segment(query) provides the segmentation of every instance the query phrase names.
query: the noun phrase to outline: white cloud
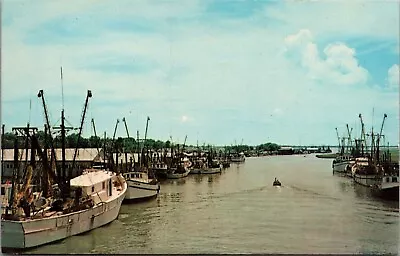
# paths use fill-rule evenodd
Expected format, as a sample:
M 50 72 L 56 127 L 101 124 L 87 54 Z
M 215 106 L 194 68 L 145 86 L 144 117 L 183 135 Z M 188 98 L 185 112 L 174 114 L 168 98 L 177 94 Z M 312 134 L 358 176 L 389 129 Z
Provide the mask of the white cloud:
M 400 81 L 400 68 L 398 64 L 394 64 L 396 65 L 391 66 L 388 71 L 388 76 L 387 81 L 388 79 L 388 84 L 389 88 L 395 89 L 399 89 L 400 84 L 399 79 Z
M 391 40 L 398 41 L 399 37 L 399 29 L 400 19 L 398 8 L 398 1 L 322 1 L 314 2 L 306 1 L 298 2 L 288 1 L 283 5 L 273 9 L 269 6 L 265 8 L 265 16 L 277 19 L 283 22 L 280 29 L 288 34 L 295 30 L 306 28 L 313 32 L 319 38 L 331 38 L 347 36 L 354 37 L 361 37 L 378 38 L 384 40 Z
M 285 43 L 289 56 L 295 57 L 308 72 L 310 77 L 325 82 L 326 80 L 333 81 L 339 85 L 354 85 L 358 84 L 365 85 L 368 79 L 368 71 L 359 65 L 355 55 L 355 49 L 350 48 L 343 43 L 335 43 L 327 45 L 323 50 L 324 58 L 321 58 L 316 43 L 314 43 L 312 33 L 308 30 L 302 29 L 296 34 L 287 36 L 285 39 Z

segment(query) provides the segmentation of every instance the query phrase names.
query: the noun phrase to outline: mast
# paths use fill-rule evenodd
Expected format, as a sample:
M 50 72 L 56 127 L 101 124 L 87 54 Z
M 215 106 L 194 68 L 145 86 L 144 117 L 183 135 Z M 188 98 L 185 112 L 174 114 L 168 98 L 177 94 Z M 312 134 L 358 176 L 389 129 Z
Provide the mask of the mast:
M 98 142 L 99 142 L 96 131 L 95 123 L 93 117 L 91 120 L 94 132 L 94 133 L 96 140 L 96 146 L 98 154 L 100 153 Z
M 128 139 L 130 138 L 129 133 L 129 132 L 126 121 L 125 117 L 123 117 L 122 122 L 123 120 L 126 131 Z
M 182 154 L 184 151 L 187 138 L 187 136 L 186 134 L 182 148 Z
M 139 167 L 141 166 L 141 162 L 140 147 L 139 134 L 139 130 L 137 130 L 137 147 L 138 161 Z
M 352 143 L 351 136 L 352 129 L 350 130 L 349 131 L 349 127 L 347 123 L 346 126 L 348 134 L 348 144 L 347 146 L 348 150 L 350 146 L 350 148 L 352 147 Z
M 104 132 L 104 138 L 103 151 L 103 155 L 104 155 L 103 159 L 104 165 L 104 169 L 106 169 L 106 132 Z
M 127 134 L 128 142 L 130 139 L 129 133 L 128 129 L 125 117 L 124 116 L 122 120 L 124 123 L 125 129 Z M 126 150 L 126 147 L 124 147 L 125 161 L 126 164 L 125 165 L 126 169 L 125 167 L 126 173 L 128 170 L 127 165 L 128 167 L 128 158 Z M 125 142 L 124 144 L 126 144 Z
M 146 125 L 144 138 L 143 145 L 141 149 L 141 154 L 143 159 L 144 157 L 146 161 L 146 166 L 147 164 L 147 158 L 145 158 L 144 151 L 143 153 L 146 144 L 147 134 L 148 128 L 148 124 L 150 119 L 149 116 L 147 116 Z M 143 161 L 144 160 L 140 161 L 143 162 Z
M 4 164 L 4 136 L 5 126 L 6 125 L 2 124 L 1 137 L 1 177 L 5 177 L 3 176 Z
M 49 132 L 49 136 L 51 151 L 51 164 L 55 163 L 57 162 L 54 144 L 53 139 L 51 133 L 51 129 L 48 112 L 47 107 L 44 96 L 44 94 L 43 90 L 39 90 L 39 92 L 37 96 L 42 99 L 42 104 L 43 106 L 46 123 Z M 55 166 L 56 169 L 58 182 L 60 182 L 61 175 L 62 175 L 56 164 Z
M 379 161 L 379 157 L 381 156 L 379 156 L 380 138 L 384 135 L 382 135 L 385 119 L 387 118 L 387 114 L 385 112 L 381 126 L 380 132 L 377 138 L 377 144 L 376 153 L 376 157 L 377 161 Z
M 14 147 L 14 163 L 13 168 L 12 181 L 11 194 L 8 208 L 12 210 L 12 214 L 15 214 L 15 210 L 13 206 L 14 204 L 16 188 L 16 176 L 18 171 L 18 162 L 19 164 L 18 156 L 19 152 L 18 151 L 18 140 L 17 133 L 15 130 Z
M 66 159 L 65 144 L 65 137 L 66 133 L 65 128 L 65 122 L 64 109 L 62 109 L 61 114 L 61 127 L 60 125 L 61 131 L 61 136 L 62 156 L 62 166 L 61 168 L 62 172 L 62 176 L 61 180 L 62 182 L 62 186 L 61 186 L 64 193 L 62 193 L 63 195 L 63 199 L 65 200 L 69 191 L 69 187 L 70 183 L 68 179 L 66 184 L 65 182 L 66 176 L 66 167 L 65 163 Z
M 117 119 L 116 124 L 114 130 L 111 146 L 111 162 L 113 166 L 113 171 L 115 166 L 114 162 L 113 153 L 114 155 L 113 151 L 114 151 L 116 147 L 115 140 L 116 133 L 119 122 L 120 122 L 119 119 Z M 116 167 L 118 171 L 118 159 L 115 159 L 117 160 L 116 163 L 117 167 Z M 118 158 L 118 152 L 116 152 L 117 156 L 116 154 L 117 158 Z
M 337 136 L 338 142 L 338 148 L 340 151 L 341 153 L 341 148 L 340 137 L 338 133 L 338 129 L 336 128 L 335 128 Z
M 361 113 L 360 112 L 359 116 L 361 124 L 361 147 L 362 155 L 364 155 L 364 145 L 366 145 L 365 129 L 364 123 L 362 117 Z
M 88 99 L 92 97 L 92 94 L 90 90 L 89 91 L 88 89 L 83 111 L 80 125 L 79 130 L 76 147 L 75 150 L 73 158 L 72 166 L 72 170 L 73 170 L 75 166 L 75 162 L 79 146 L 79 143 L 82 132 L 84 122 L 85 118 L 85 116 L 88 104 Z

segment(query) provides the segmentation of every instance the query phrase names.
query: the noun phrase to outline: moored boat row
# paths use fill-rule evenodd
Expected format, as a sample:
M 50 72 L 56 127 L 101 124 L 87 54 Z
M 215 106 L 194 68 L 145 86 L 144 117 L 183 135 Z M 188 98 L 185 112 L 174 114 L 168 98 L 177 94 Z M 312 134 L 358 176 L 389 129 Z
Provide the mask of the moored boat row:
M 361 123 L 361 134 L 360 139 L 354 139 L 354 148 L 352 145 L 351 134 L 347 125 L 348 134 L 348 138 L 342 138 L 341 143 L 338 134 L 340 153 L 333 161 L 332 165 L 333 173 L 339 173 L 351 178 L 352 178 L 355 183 L 369 188 L 378 196 L 387 199 L 399 200 L 399 164 L 395 162 L 391 161 L 391 153 L 380 144 L 383 136 L 382 132 L 387 115 L 385 113 L 384 115 L 380 131 L 379 133 L 373 133 L 373 127 L 370 134 L 365 134 L 364 125 L 361 114 L 359 116 Z M 367 142 L 367 137 L 370 139 L 369 146 Z M 348 141 L 346 146 L 345 139 L 349 140 Z
M 2 206 L 5 206 L 1 216 L 1 241 L 3 250 L 12 249 L 23 249 L 38 246 L 86 232 L 109 223 L 117 218 L 123 200 L 127 191 L 127 183 L 121 174 L 105 168 L 96 169 L 90 168 L 84 169 L 81 174 L 73 178 L 69 174 L 65 164 L 65 135 L 66 131 L 64 109 L 61 112 L 61 119 L 62 163 L 59 169 L 55 163 L 55 156 L 53 147 L 49 158 L 46 151 L 40 145 L 37 135 L 37 128 L 28 126 L 12 128 L 16 134 L 25 138 L 26 151 L 30 150 L 30 156 L 29 163 L 24 166 L 24 175 L 20 178 L 19 171 L 19 153 L 17 140 L 15 140 L 14 151 L 14 169 L 12 181 L 3 188 L 8 191 L 2 195 Z M 81 133 L 88 101 L 92 94 L 88 90 L 80 130 Z M 38 95 L 42 100 L 46 111 L 43 91 L 41 89 Z M 46 110 L 47 129 L 51 129 Z M 38 155 L 40 163 L 35 162 Z M 74 155 L 75 160 L 77 148 Z

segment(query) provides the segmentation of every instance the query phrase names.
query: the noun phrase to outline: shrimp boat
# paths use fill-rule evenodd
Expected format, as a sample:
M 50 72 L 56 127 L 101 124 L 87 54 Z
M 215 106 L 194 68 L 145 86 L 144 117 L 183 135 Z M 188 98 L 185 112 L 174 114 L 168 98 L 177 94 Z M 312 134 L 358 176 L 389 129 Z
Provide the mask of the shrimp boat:
M 66 169 L 65 158 L 65 143 L 64 109 L 61 113 L 61 123 L 62 159 L 61 170 L 57 168 L 54 150 L 52 146 L 51 164 L 47 159 L 47 153 L 41 149 L 36 133 L 38 128 L 32 127 L 16 127 L 12 130 L 25 136 L 27 143 L 27 150 L 30 142 L 31 157 L 30 163 L 26 165 L 22 179 L 19 176 L 19 167 L 15 164 L 7 206 L 1 217 L 1 242 L 3 250 L 16 250 L 34 247 L 64 239 L 68 237 L 86 232 L 109 223 L 116 219 L 127 190 L 127 185 L 122 175 L 103 169 L 85 169 L 81 175 L 71 179 Z M 47 124 L 45 132 L 50 128 L 42 89 L 37 96 L 42 97 L 45 110 Z M 89 96 L 90 98 L 92 93 L 88 91 L 79 134 L 80 136 Z M 18 156 L 19 152 L 17 139 L 14 146 L 14 162 L 18 163 Z M 36 161 L 38 155 L 42 166 L 38 168 Z M 75 151 L 74 161 L 77 152 L 78 146 Z M 75 161 L 72 162 L 72 170 L 74 167 Z M 48 135 L 51 139 L 51 131 Z
M 351 168 L 354 165 L 355 161 L 353 157 L 346 155 L 341 155 L 343 156 L 339 156 L 333 160 L 332 167 L 334 173 L 339 173 L 346 174 Z
M 232 155 L 230 159 L 231 162 L 236 163 L 241 163 L 245 162 L 245 156 L 243 152 L 240 152 L 242 153 Z
M 370 135 L 371 141 L 371 149 L 370 153 L 363 157 L 356 158 L 355 163 L 352 168 L 352 175 L 355 182 L 361 185 L 371 188 L 375 194 L 386 199 L 392 199 L 399 200 L 399 172 L 398 163 L 392 163 L 389 151 L 385 152 L 381 156 L 380 139 L 383 136 L 382 133 L 384 122 L 387 116 L 385 113 L 384 116 L 380 132 L 375 134 L 374 135 L 373 128 Z M 365 137 L 364 131 L 362 131 L 364 139 Z M 364 125 L 362 122 L 362 128 Z M 361 113 L 360 118 L 361 120 Z
M 174 155 L 174 149 L 172 145 L 171 146 L 171 157 L 167 172 L 166 173 L 166 177 L 169 179 L 178 179 L 182 178 L 187 177 L 190 172 L 192 168 L 192 163 L 185 153 L 184 152 L 185 145 L 187 137 L 186 135 L 181 152 L 179 149 L 179 143 L 177 146 L 177 150 Z M 171 139 L 172 141 L 172 136 Z
M 93 170 L 85 170 L 83 174 L 71 180 L 71 190 L 74 194 L 75 198 L 67 201 L 63 206 L 62 200 L 52 200 L 48 198 L 40 198 L 44 204 L 40 205 L 40 200 L 32 201 L 36 211 L 31 215 L 28 207 L 24 207 L 29 199 L 22 197 L 19 205 L 25 208 L 23 213 L 20 208 L 13 214 L 3 214 L 1 222 L 1 241 L 3 249 L 21 249 L 39 246 L 45 244 L 75 235 L 86 232 L 109 223 L 117 218 L 119 211 L 127 189 L 126 183 L 122 176 L 109 171 L 92 169 Z M 30 190 L 27 194 L 32 194 Z
M 177 179 L 187 177 L 190 171 L 190 169 L 184 166 L 180 165 L 179 166 L 170 168 L 167 173 L 167 178 L 170 179 Z
M 222 167 L 218 162 L 214 165 L 210 165 L 206 162 L 204 162 L 201 160 L 197 160 L 190 172 L 190 174 L 212 174 L 221 173 L 222 169 Z
M 123 175 L 126 180 L 128 185 L 128 189 L 127 193 L 125 197 L 125 201 L 128 202 L 141 201 L 149 199 L 156 198 L 158 194 L 160 189 L 160 185 L 156 178 L 150 176 L 148 167 L 149 163 L 148 154 L 146 155 L 143 154 L 143 149 L 141 149 L 142 155 L 137 166 L 133 166 L 133 171 L 127 172 L 123 174 Z M 145 136 L 143 147 L 145 146 L 147 135 L 148 123 L 151 118 L 147 117 Z M 126 126 L 125 118 L 123 120 Z M 128 130 L 127 125 L 125 130 L 129 131 Z M 144 158 L 144 164 L 141 163 Z M 129 139 L 129 133 L 127 134 Z M 132 166 L 129 168 L 132 169 Z M 139 146 L 138 149 L 139 152 Z
M 138 201 L 149 199 L 156 198 L 160 190 L 160 185 L 157 179 L 149 178 L 148 172 L 142 169 L 143 170 L 124 173 L 123 175 L 128 185 L 128 189 L 127 193 L 125 197 L 125 201 L 129 202 Z
M 355 182 L 361 185 L 369 187 L 372 186 L 377 185 L 377 184 L 380 180 L 378 166 L 374 165 L 368 157 L 360 157 L 355 159 L 355 163 L 351 168 L 352 172 L 352 176 Z
M 167 178 L 170 179 L 177 179 L 187 177 L 189 173 L 191 170 L 191 165 L 192 165 L 190 161 L 187 157 L 184 157 L 180 162 L 176 164 L 172 163 L 172 166 L 168 169 L 167 174 Z

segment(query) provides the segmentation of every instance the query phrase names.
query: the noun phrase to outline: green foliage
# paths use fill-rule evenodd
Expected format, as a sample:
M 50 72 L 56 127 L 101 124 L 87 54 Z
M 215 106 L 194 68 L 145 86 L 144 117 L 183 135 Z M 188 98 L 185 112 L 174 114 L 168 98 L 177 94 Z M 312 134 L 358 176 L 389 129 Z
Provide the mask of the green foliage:
M 74 148 L 77 146 L 80 148 L 103 148 L 105 144 L 108 148 L 112 146 L 112 138 L 106 138 L 106 139 L 96 136 L 92 136 L 88 138 L 80 137 L 79 140 L 79 145 L 77 145 L 78 139 L 78 133 L 71 133 L 66 135 L 65 141 L 66 143 L 66 148 Z M 221 148 L 215 149 L 210 145 L 205 145 L 201 146 L 204 150 L 215 151 L 215 153 L 227 152 L 234 153 L 245 152 L 253 150 L 262 151 L 273 151 L 277 150 L 281 147 L 274 143 L 266 143 L 256 146 L 242 145 L 230 146 L 226 146 L 221 152 Z M 119 149 L 117 150 L 128 152 L 135 152 L 143 146 L 143 142 L 141 141 L 139 146 L 137 141 L 133 138 L 123 138 L 119 137 L 115 141 L 113 145 Z M 158 150 L 171 147 L 171 141 L 165 141 L 151 139 L 147 139 L 146 144 L 146 148 Z M 1 146 L 5 148 L 13 149 L 15 134 L 11 132 L 4 133 L 3 140 L 4 144 Z M 42 147 L 46 144 L 50 148 L 50 137 L 43 132 L 45 131 L 38 131 L 36 134 Z M 61 137 L 59 133 L 53 139 L 53 144 L 55 148 L 61 148 Z M 23 148 L 25 139 L 21 136 L 18 136 L 18 142 L 19 148 Z M 186 145 L 186 148 L 191 147 L 193 148 L 193 146 Z M 177 149 L 178 144 L 173 147 Z M 182 144 L 178 147 L 182 149 Z
M 15 137 L 16 137 L 14 133 L 8 132 L 4 134 L 2 139 L 2 143 L 3 143 L 5 144 L 1 146 L 4 148 L 13 148 L 14 146 L 14 141 Z
M 258 145 L 256 148 L 257 151 L 275 151 L 280 149 L 280 146 L 274 143 L 269 143 L 269 142 L 267 143 Z

